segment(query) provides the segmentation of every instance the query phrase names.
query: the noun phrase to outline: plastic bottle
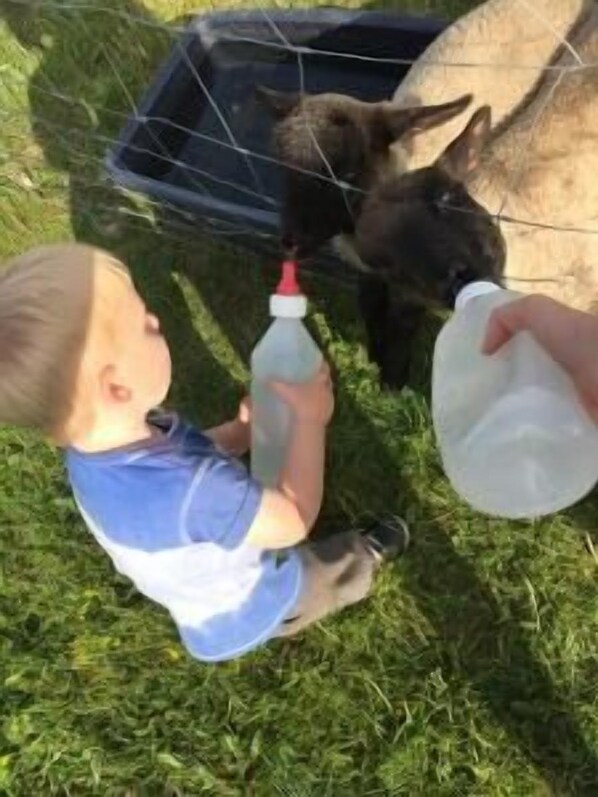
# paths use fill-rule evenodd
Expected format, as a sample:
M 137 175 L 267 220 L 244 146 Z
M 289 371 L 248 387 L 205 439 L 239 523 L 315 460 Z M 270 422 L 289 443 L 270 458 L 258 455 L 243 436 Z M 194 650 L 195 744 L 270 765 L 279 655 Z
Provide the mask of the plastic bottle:
M 566 508 L 585 496 L 598 481 L 598 429 L 583 407 L 570 377 L 526 332 L 519 333 L 494 356 L 486 356 L 481 350 L 489 317 L 493 309 L 516 298 L 519 294 L 501 289 L 492 283 L 477 282 L 466 286 L 457 297 L 455 312 L 438 337 L 434 353 L 432 402 L 434 425 L 445 471 L 455 490 L 474 508 L 490 515 L 515 519 L 540 517 Z
M 315 375 L 322 362 L 322 354 L 302 322 L 307 312 L 307 300 L 300 290 L 296 277 L 296 262 L 287 260 L 283 265 L 283 274 L 275 294 L 270 297 L 270 315 L 275 319 L 253 351 L 251 358 L 252 437 L 251 448 L 251 469 L 253 476 L 266 486 L 276 486 L 281 471 L 284 466 L 291 425 L 291 418 L 289 406 L 268 387 L 269 381 L 281 381 L 299 383 L 307 381 Z

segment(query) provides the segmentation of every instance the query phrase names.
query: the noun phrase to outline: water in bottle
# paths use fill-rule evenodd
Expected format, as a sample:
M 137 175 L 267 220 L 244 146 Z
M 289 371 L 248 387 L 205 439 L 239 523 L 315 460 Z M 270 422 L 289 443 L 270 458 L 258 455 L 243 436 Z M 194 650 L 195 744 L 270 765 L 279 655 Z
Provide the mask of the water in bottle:
M 276 486 L 285 461 L 291 426 L 291 415 L 288 405 L 270 389 L 268 383 L 272 381 L 299 383 L 310 380 L 317 372 L 322 362 L 322 354 L 302 322 L 307 312 L 307 302 L 298 285 L 296 277 L 296 263 L 289 261 L 283 263 L 283 275 L 274 295 L 270 296 L 270 315 L 275 319 L 253 351 L 251 358 L 252 438 L 251 445 L 251 471 L 253 476 L 266 486 Z

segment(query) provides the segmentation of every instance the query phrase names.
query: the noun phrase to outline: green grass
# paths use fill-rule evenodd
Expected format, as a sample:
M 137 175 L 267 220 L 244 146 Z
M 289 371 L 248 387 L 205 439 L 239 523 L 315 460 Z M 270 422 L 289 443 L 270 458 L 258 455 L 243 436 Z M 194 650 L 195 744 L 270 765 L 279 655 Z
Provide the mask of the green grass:
M 237 662 L 208 667 L 187 658 L 165 613 L 139 596 L 112 568 L 76 516 L 57 455 L 32 435 L 8 430 L 0 431 L 0 794 L 9 797 L 219 795 L 478 797 L 598 794 L 598 696 L 596 557 L 592 554 L 598 506 L 594 497 L 568 514 L 533 525 L 490 521 L 471 512 L 452 493 L 442 473 L 431 429 L 427 395 L 431 333 L 423 336 L 413 387 L 400 396 L 381 393 L 366 357 L 354 295 L 323 280 L 311 279 L 312 323 L 337 371 L 338 409 L 332 430 L 322 530 L 345 527 L 364 515 L 390 510 L 406 514 L 412 525 L 415 545 L 407 558 L 381 575 L 371 600 L 289 641 L 276 643 Z M 190 0 L 103 0 L 77 12 L 35 3 L 17 6 L 0 0 L 0 233 L 0 256 L 6 257 L 36 243 L 69 237 L 100 242 L 128 259 L 141 290 L 162 317 L 176 359 L 173 404 L 199 422 L 211 423 L 232 411 L 243 391 L 248 353 L 267 322 L 267 294 L 274 275 L 267 263 L 196 236 L 155 233 L 150 207 L 132 200 L 125 206 L 137 215 L 125 223 L 101 177 L 102 144 L 95 135 L 114 136 L 121 121 L 100 108 L 129 111 L 127 92 L 138 97 L 170 43 L 167 31 L 94 10 L 110 6 L 146 20 L 169 22 L 197 6 Z M 398 1 L 391 6 L 449 15 L 473 6 L 473 2 Z M 50 98 L 41 88 L 80 98 L 77 104 Z

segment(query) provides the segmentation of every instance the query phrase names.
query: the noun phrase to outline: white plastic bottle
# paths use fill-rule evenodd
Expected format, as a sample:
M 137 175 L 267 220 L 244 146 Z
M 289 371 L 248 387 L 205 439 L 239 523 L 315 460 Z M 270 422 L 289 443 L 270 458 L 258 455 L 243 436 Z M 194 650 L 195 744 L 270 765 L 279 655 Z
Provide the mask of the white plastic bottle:
M 477 282 L 466 286 L 457 297 L 455 312 L 438 337 L 434 353 L 432 403 L 434 425 L 445 471 L 455 490 L 475 509 L 491 515 L 514 519 L 539 517 L 559 511 L 578 501 L 591 490 L 598 480 L 598 429 L 583 407 L 570 377 L 527 332 L 519 333 L 496 354 L 487 357 L 481 350 L 489 317 L 493 309 L 516 298 L 519 294 L 501 289 L 492 283 Z
M 275 486 L 285 462 L 291 424 L 291 415 L 287 404 L 268 387 L 269 381 L 281 381 L 299 383 L 307 381 L 315 375 L 322 363 L 322 354 L 302 322 L 307 310 L 307 299 L 301 292 L 296 280 L 296 264 L 291 260 L 283 263 L 283 275 L 275 294 L 270 297 L 270 314 L 275 319 L 253 351 L 251 358 L 252 437 L 251 446 L 251 474 L 265 486 Z

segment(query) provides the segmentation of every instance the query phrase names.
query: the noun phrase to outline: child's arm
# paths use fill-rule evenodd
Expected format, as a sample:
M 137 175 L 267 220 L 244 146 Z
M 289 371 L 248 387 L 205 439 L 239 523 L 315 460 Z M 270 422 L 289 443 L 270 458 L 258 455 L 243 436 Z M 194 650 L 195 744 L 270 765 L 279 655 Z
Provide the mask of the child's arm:
M 323 495 L 326 427 L 333 413 L 334 403 L 329 368 L 324 364 L 316 377 L 309 383 L 301 385 L 277 384 L 273 388 L 290 406 L 293 413 L 293 422 L 286 462 L 277 489 L 264 490 L 259 510 L 249 530 L 246 541 L 264 548 L 283 548 L 296 545 L 307 537 L 319 513 Z
M 205 431 L 204 434 L 212 440 L 216 446 L 226 453 L 232 456 L 239 457 L 243 456 L 248 451 L 250 444 L 250 408 L 249 399 L 245 398 L 241 403 L 237 418 Z
M 216 446 L 222 451 L 227 454 L 236 457 L 240 457 L 244 455 L 249 448 L 249 428 L 247 424 L 242 424 L 237 418 L 212 428 L 204 431 L 204 435 L 211 439 Z

